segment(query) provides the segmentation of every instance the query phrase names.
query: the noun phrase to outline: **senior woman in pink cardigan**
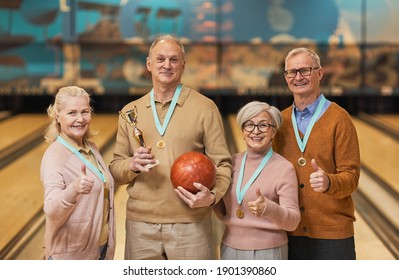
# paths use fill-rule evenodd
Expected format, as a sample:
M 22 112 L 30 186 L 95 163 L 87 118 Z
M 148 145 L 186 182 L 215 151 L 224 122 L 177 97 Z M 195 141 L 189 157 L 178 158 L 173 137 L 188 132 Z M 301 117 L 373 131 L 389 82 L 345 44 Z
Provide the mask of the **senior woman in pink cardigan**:
M 243 152 L 235 154 L 233 158 L 233 175 L 232 182 L 228 191 L 221 201 L 214 208 L 215 215 L 225 224 L 225 231 L 222 239 L 221 250 L 221 259 L 226 260 L 282 260 L 288 258 L 288 240 L 286 232 L 294 230 L 300 221 L 300 213 L 298 205 L 297 177 L 293 165 L 283 157 L 272 150 L 272 140 L 281 123 L 281 115 L 278 109 L 264 102 L 254 101 L 245 105 L 239 112 L 237 116 L 237 123 L 241 128 L 247 149 Z
M 113 202 L 114 194 L 114 181 L 97 147 L 93 142 L 88 140 L 93 135 L 90 131 L 91 116 L 90 97 L 84 89 L 74 86 L 61 88 L 56 95 L 54 104 L 50 105 L 47 111 L 51 121 L 47 129 L 45 137 L 46 141 L 51 143 L 45 152 L 41 165 L 41 179 L 44 186 L 44 210 L 46 217 L 45 248 L 45 259 L 77 260 L 84 259 L 90 260 L 107 259 L 113 259 L 115 248 L 115 227 Z

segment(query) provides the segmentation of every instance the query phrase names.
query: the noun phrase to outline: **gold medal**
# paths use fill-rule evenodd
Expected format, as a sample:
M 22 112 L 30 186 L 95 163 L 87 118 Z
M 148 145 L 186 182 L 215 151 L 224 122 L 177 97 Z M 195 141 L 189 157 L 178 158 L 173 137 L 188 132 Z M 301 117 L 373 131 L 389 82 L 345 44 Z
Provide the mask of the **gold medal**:
M 244 213 L 241 208 L 238 208 L 236 211 L 236 216 L 241 219 L 244 217 Z
M 301 166 L 305 166 L 306 164 L 306 159 L 304 157 L 300 157 L 298 160 L 298 164 Z
M 165 146 L 165 142 L 162 140 L 161 140 L 157 142 L 157 146 L 159 149 L 163 149 Z

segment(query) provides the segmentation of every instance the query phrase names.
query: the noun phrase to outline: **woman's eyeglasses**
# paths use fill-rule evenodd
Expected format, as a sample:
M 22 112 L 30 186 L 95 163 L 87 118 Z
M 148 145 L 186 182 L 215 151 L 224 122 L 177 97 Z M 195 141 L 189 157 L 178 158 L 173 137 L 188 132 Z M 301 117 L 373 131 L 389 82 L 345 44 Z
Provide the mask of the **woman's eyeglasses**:
M 244 123 L 243 128 L 246 132 L 253 132 L 255 128 L 256 127 L 257 127 L 259 131 L 263 133 L 268 131 L 270 127 L 275 127 L 275 125 L 270 124 L 266 122 L 260 122 L 262 123 L 255 124 L 251 122 L 246 122 L 248 123 Z

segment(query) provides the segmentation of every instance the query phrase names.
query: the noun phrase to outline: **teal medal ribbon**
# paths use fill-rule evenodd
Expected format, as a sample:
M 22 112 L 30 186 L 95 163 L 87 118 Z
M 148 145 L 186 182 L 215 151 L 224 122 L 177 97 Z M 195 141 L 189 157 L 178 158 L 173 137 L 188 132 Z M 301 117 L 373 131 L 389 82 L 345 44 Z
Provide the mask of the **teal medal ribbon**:
M 305 150 L 310 134 L 314 125 L 321 113 L 323 107 L 327 99 L 322 95 L 319 103 L 314 114 L 311 119 L 309 124 L 306 130 L 303 141 L 301 139 L 299 134 L 299 130 L 297 124 L 295 116 L 294 108 L 292 109 L 292 113 L 291 118 L 294 129 L 296 140 L 299 148 L 302 153 L 303 154 Z M 298 159 L 298 163 L 301 167 L 306 165 L 306 160 L 303 156 Z
M 273 153 L 273 148 L 272 150 L 271 146 L 268 152 L 264 157 L 259 165 L 249 180 L 245 185 L 241 191 L 241 187 L 243 179 L 246 160 L 247 156 L 247 152 L 246 151 L 244 155 L 241 164 L 240 171 L 236 187 L 236 195 L 239 206 L 242 202 L 245 194 L 249 188 L 259 175 L 271 157 Z M 243 218 L 244 214 L 240 207 L 236 210 L 236 214 L 238 218 Z
M 57 141 L 59 142 L 67 148 L 83 161 L 85 165 L 89 167 L 100 179 L 101 177 L 102 182 L 106 183 L 106 179 L 103 173 L 91 163 L 74 147 L 64 139 L 60 136 L 57 136 Z M 89 144 L 89 146 L 94 155 L 94 153 L 92 149 Z
M 157 129 L 160 135 L 163 136 L 165 132 L 170 120 L 175 108 L 182 89 L 182 84 L 180 84 L 176 89 L 167 113 L 164 121 L 162 125 L 161 125 L 156 109 L 155 101 L 154 96 L 154 90 L 152 89 L 150 93 L 151 101 L 151 106 L 156 126 Z

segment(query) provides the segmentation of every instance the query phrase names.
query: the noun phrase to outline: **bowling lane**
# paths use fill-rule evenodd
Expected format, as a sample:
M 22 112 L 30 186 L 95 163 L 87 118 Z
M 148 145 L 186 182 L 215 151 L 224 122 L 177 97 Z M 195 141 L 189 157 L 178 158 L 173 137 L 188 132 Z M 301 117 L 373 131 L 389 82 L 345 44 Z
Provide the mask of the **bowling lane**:
M 352 118 L 357 130 L 359 141 L 362 165 L 364 165 L 380 178 L 393 188 L 399 194 L 399 174 L 398 170 L 399 162 L 399 142 L 391 137 L 387 136 L 379 130 L 355 117 Z
M 37 137 L 37 133 L 43 135 L 45 125 L 48 123 L 48 117 L 43 114 L 20 114 L 3 121 L 0 124 L 0 132 L 1 136 L 0 141 L 0 151 L 15 145 L 22 141 L 26 141 L 26 138 L 32 138 L 32 135 Z
M 20 114 L 9 118 L 8 118 L 0 122 L 0 169 L 4 167 L 11 162 L 21 156 L 31 148 L 40 143 L 43 136 L 45 127 L 48 123 L 48 119 L 47 115 L 41 114 Z
M 376 118 L 376 119 L 389 126 L 398 132 L 399 132 L 399 114 L 377 114 L 372 116 Z

